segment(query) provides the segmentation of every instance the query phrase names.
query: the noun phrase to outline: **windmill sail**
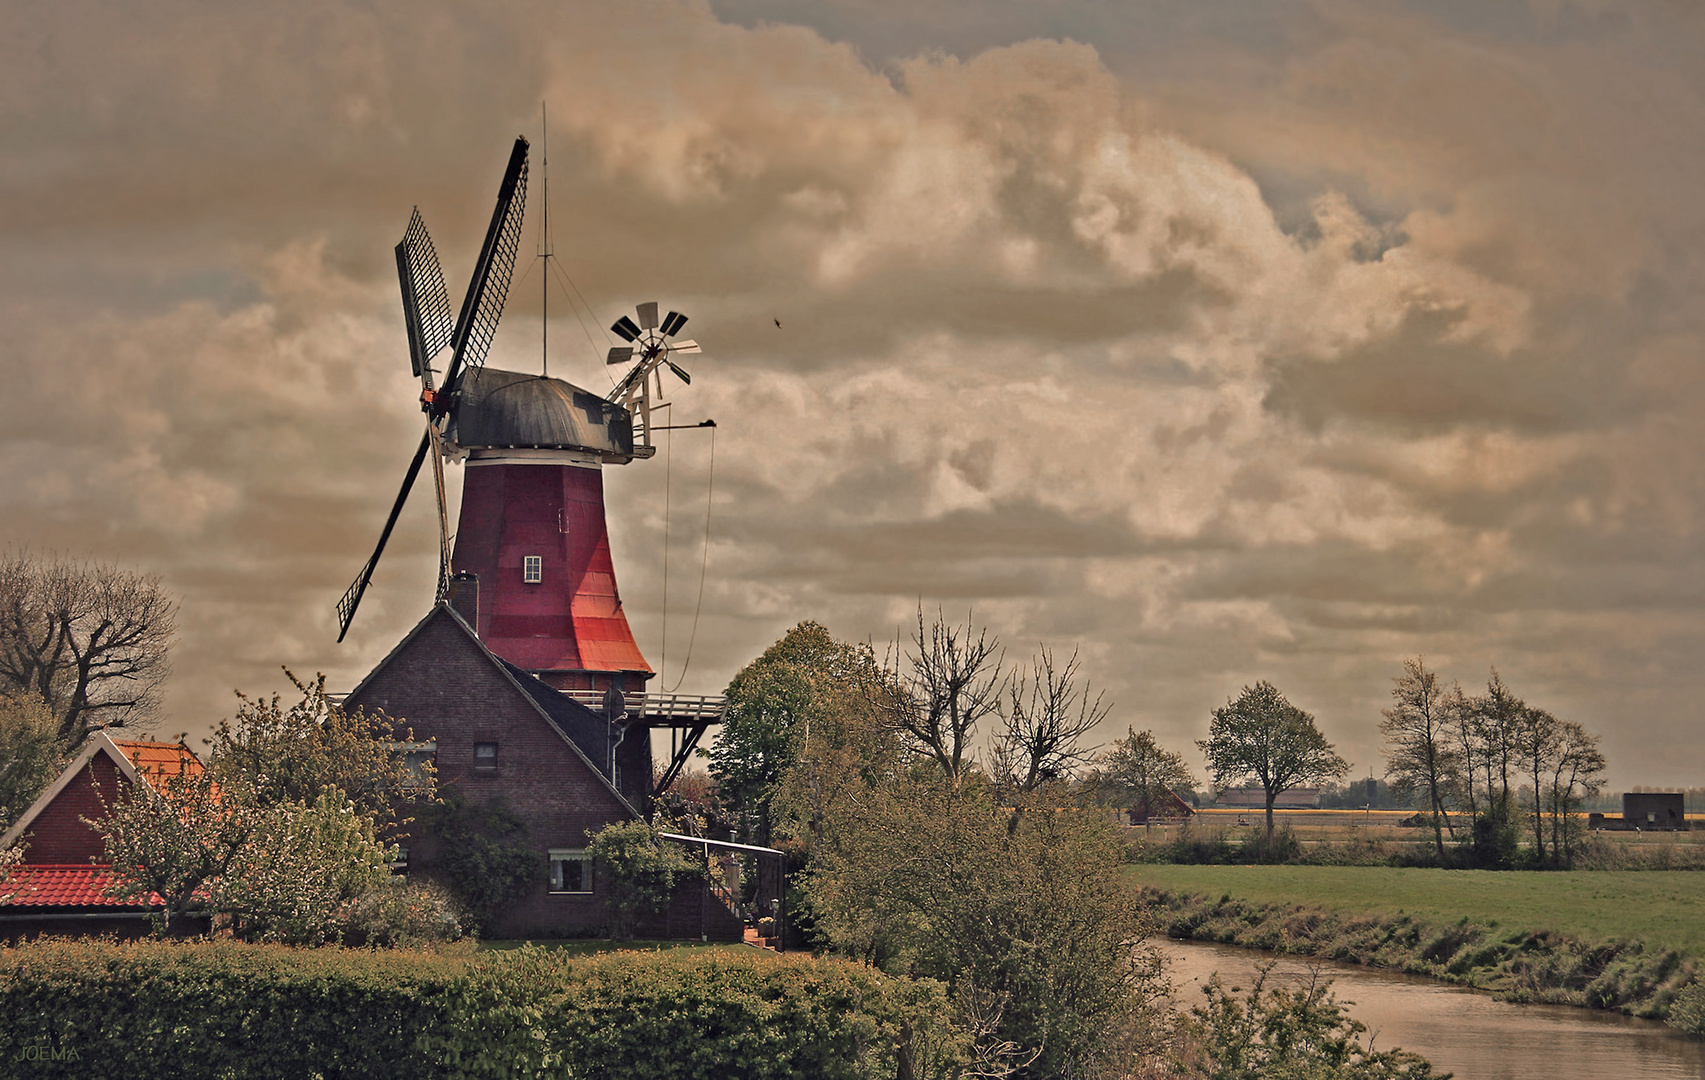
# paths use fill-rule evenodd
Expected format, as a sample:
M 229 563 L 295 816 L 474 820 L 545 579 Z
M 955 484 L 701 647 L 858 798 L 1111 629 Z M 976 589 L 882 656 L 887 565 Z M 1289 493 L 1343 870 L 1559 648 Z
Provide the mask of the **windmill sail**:
M 445 282 L 436 252 L 417 207 L 412 215 L 402 240 L 395 249 L 412 368 L 415 377 L 423 377 L 431 360 L 449 344 L 453 336 L 454 322 Z
M 478 366 L 484 362 L 503 311 L 521 237 L 526 188 L 528 142 L 524 137 L 517 137 L 507 165 L 492 218 L 455 327 L 452 343 L 455 352 L 444 382 L 445 389 L 453 390 L 463 370 L 469 365 Z M 435 405 L 435 413 L 441 414 L 448 404 Z M 440 399 L 447 404 L 449 394 Z
M 432 442 L 431 433 L 423 436 L 405 475 L 401 488 L 373 553 L 361 572 L 337 605 L 340 630 L 338 642 L 343 640 L 399 516 Z

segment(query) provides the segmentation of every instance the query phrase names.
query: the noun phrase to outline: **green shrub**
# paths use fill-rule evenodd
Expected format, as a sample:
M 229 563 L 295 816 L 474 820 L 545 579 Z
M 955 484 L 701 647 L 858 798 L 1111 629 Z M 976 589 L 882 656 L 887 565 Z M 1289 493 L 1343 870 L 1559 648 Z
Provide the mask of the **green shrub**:
M 1671 1025 L 1694 1035 L 1705 1036 L 1705 981 L 1696 981 L 1690 983 L 1677 992 L 1671 1005 L 1668 1021 Z
M 1203 989 L 1208 1004 L 1194 1008 L 1182 1025 L 1184 1050 L 1175 1064 L 1188 1074 L 1212 1080 L 1420 1080 L 1437 1080 L 1429 1062 L 1420 1056 L 1400 1049 L 1377 1051 L 1363 1042 L 1366 1026 L 1351 1018 L 1331 993 L 1329 980 L 1294 990 L 1266 986 L 1273 964 L 1266 964 L 1245 997 L 1226 989 L 1216 974 Z
M 632 938 L 637 921 L 644 916 L 661 914 L 672 900 L 677 882 L 703 870 L 678 845 L 663 842 L 654 827 L 641 820 L 610 824 L 590 836 L 589 852 L 594 862 L 594 873 L 604 895 L 612 938 Z
M 423 810 L 421 819 L 440 839 L 437 852 L 426 870 L 447 885 L 483 935 L 492 936 L 494 922 L 515 899 L 544 879 L 547 867 L 544 855 L 528 844 L 526 823 L 511 809 L 500 803 L 472 806 L 455 794 Z
M 762 1079 L 807 1076 L 861 1080 L 909 1072 L 920 1078 L 946 1076 L 962 1058 L 968 1040 L 944 1018 L 952 1011 L 940 984 L 887 977 L 856 964 L 737 950 L 629 951 L 577 958 L 530 947 L 495 953 L 298 949 L 224 941 L 194 943 L 49 940 L 0 950 L 0 1061 L 27 1060 L 40 1077 L 167 1075 L 192 1080 L 328 1077 L 580 1077 L 660 1080 L 706 1076 Z

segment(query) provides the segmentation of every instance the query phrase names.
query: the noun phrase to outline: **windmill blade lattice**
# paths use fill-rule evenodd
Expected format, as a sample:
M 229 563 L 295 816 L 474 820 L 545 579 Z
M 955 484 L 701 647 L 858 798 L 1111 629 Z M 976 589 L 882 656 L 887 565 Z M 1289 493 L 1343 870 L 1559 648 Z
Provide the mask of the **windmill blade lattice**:
M 521 238 L 528 168 L 526 138 L 517 137 L 484 243 L 458 317 L 452 343 L 456 351 L 445 379 L 445 390 L 453 390 L 465 367 L 483 365 L 503 311 Z M 440 414 L 445 406 L 437 406 L 434 414 Z
M 430 383 L 429 363 L 451 342 L 454 331 L 454 318 L 438 257 L 419 210 L 415 207 L 403 238 L 395 250 L 413 373 Z
M 375 549 L 361 572 L 337 604 L 340 632 L 337 641 L 341 642 L 346 634 L 392 532 L 433 440 L 429 434 L 424 436 L 411 461 L 398 494 Z

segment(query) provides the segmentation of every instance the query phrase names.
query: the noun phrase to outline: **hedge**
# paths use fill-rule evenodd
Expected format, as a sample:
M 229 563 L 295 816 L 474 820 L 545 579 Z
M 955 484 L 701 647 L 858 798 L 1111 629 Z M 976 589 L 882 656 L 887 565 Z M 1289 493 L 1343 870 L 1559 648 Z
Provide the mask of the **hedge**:
M 806 1076 L 855 1079 L 896 1076 L 898 1052 L 938 1068 L 957 1056 L 963 1036 L 950 1027 L 940 984 L 896 979 L 848 962 L 734 950 L 684 950 L 569 956 L 533 947 L 483 954 L 288 948 L 223 942 L 115 942 L 50 940 L 0 950 L 0 1074 L 34 1077 L 139 1075 L 252 1080 L 354 1077 L 616 1077 L 650 1080 L 720 1077 L 765 1080 Z

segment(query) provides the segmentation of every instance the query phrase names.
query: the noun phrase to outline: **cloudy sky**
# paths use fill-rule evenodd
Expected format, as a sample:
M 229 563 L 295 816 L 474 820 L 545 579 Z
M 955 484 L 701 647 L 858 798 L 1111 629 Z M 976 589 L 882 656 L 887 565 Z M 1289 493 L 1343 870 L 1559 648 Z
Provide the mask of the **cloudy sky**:
M 1705 67 L 1705 15 L 1683 3 L 1000 2 L 320 3 L 0 3 L 0 378 L 0 543 L 90 555 L 160 574 L 183 601 L 166 729 L 199 731 L 230 710 L 232 689 L 274 690 L 283 664 L 351 687 L 429 605 L 437 561 L 430 499 L 411 502 L 349 640 L 337 646 L 333 604 L 367 557 L 420 430 L 390 251 L 418 204 L 460 296 L 511 139 L 537 136 L 546 102 L 556 260 L 591 308 L 583 329 L 562 290 L 551 295 L 551 374 L 607 389 L 602 328 L 643 299 L 687 312 L 705 352 L 676 403 L 677 422 L 716 418 L 714 509 L 704 544 L 710 439 L 680 432 L 669 456 L 606 472 L 618 573 L 632 623 L 654 667 L 664 662 L 665 477 L 670 478 L 667 685 L 681 678 L 705 554 L 704 602 L 682 691 L 710 692 L 795 622 L 814 617 L 845 638 L 891 640 L 921 604 L 989 625 L 1021 659 L 1040 641 L 1081 656 L 1115 705 L 1105 737 L 1148 726 L 1178 748 L 1204 735 L 1210 708 L 1264 677 L 1313 714 L 1362 775 L 1378 759 L 1377 721 L 1403 657 L 1414 655 L 1473 689 L 1495 664 L 1518 695 L 1602 733 L 1614 785 L 1705 783 L 1705 468 Z M 537 186 L 495 365 L 538 370 Z

